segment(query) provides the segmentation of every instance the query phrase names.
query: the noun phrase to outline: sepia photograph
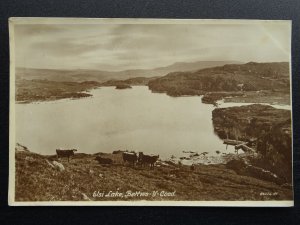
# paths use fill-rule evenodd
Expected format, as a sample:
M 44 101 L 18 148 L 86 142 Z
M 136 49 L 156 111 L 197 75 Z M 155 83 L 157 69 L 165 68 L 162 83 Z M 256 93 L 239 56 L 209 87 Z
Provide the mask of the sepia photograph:
M 293 206 L 293 145 L 291 83 L 291 20 L 281 20 L 125 19 L 41 18 L 26 18 L 16 17 L 9 20 L 10 50 L 9 190 L 8 199 L 10 206 L 59 205 L 128 206 Z

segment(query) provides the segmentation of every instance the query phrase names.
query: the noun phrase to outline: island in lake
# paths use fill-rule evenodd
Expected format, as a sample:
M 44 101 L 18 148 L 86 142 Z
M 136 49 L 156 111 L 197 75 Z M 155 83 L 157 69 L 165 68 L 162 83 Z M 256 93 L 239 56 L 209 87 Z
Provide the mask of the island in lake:
M 117 86 L 116 84 L 116 89 L 128 89 L 133 88 L 129 85 L 125 84 L 118 84 Z

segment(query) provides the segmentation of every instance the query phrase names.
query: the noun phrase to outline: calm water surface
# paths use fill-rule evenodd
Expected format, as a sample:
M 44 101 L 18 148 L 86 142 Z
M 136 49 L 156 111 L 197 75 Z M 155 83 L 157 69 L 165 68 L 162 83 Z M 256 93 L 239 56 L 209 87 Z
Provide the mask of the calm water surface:
M 183 151 L 209 152 L 212 156 L 216 154 L 216 150 L 223 152 L 228 152 L 222 142 L 214 133 L 211 119 L 214 106 L 201 103 L 201 97 L 171 97 L 164 94 L 151 93 L 145 85 L 124 90 L 117 90 L 112 87 L 103 87 L 99 89 L 92 90 L 93 97 L 74 100 L 61 100 L 57 101 L 16 105 L 16 142 L 26 146 L 32 151 L 43 154 L 55 154 L 55 148 L 75 148 L 84 153 L 109 152 L 120 149 L 125 149 L 157 154 L 164 158 L 173 155 L 179 156 Z

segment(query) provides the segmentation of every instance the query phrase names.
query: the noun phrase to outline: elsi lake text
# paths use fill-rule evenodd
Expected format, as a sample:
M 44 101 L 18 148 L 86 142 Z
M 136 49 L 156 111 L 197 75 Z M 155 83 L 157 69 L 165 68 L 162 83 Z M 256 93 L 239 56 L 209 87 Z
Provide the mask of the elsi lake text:
M 122 192 L 118 190 L 114 191 L 110 191 L 106 192 L 102 191 L 94 191 L 93 196 L 95 198 L 134 198 L 153 197 L 158 197 L 156 196 L 163 197 L 175 197 L 176 193 L 176 191 L 171 191 L 173 192 L 167 191 L 158 191 L 156 190 L 148 192 L 142 191 L 134 191 L 128 190 L 124 192 Z

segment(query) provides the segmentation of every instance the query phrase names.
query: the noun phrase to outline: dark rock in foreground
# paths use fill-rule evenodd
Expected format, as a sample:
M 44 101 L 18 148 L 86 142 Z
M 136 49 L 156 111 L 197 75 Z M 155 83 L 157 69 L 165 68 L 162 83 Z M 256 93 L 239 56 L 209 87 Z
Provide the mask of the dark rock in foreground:
M 291 114 L 290 110 L 277 109 L 267 105 L 253 104 L 254 105 L 225 108 L 217 108 L 212 111 L 213 123 L 215 132 L 220 138 L 224 139 L 228 138 L 248 142 L 249 147 L 256 149 L 258 157 L 252 159 L 252 164 L 270 171 L 276 174 L 287 182 L 291 182 L 292 178 L 292 143 L 291 120 Z
M 238 174 L 243 175 L 254 177 L 258 179 L 264 180 L 276 183 L 276 184 L 280 184 L 280 185 L 285 183 L 286 182 L 275 174 L 271 172 L 255 166 L 249 164 L 244 161 L 245 160 L 239 159 L 240 160 L 235 159 L 230 161 L 226 164 L 226 166 L 227 168 L 232 169 Z

